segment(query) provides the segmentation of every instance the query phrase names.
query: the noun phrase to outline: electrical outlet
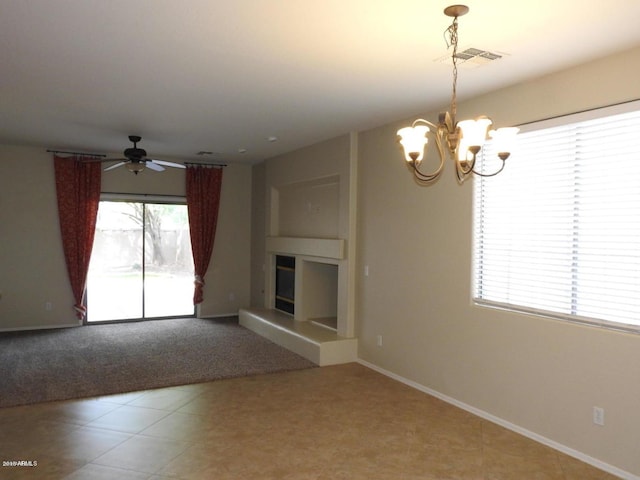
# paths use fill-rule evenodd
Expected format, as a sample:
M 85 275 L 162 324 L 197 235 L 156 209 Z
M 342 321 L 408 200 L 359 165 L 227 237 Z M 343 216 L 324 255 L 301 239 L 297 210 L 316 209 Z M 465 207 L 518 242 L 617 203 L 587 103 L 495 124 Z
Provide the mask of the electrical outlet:
M 47 301 L 46 303 L 45 301 L 45 310 L 47 311 L 51 311 L 53 308 L 53 306 L 51 302 Z
M 382 347 L 383 343 L 383 339 L 382 335 L 377 335 L 377 345 L 378 347 Z
M 593 423 L 600 426 L 604 426 L 605 420 L 605 413 L 603 408 L 594 406 L 593 409 Z

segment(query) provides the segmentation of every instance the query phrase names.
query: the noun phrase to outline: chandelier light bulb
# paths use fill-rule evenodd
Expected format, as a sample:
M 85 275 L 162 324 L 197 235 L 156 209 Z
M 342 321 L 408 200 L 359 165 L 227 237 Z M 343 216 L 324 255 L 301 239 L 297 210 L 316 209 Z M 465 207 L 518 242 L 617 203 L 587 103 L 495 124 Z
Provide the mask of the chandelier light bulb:
M 461 134 L 461 141 L 466 145 L 468 149 L 477 153 L 487 140 L 487 132 L 492 123 L 490 119 L 486 117 L 480 117 L 482 118 L 459 121 L 457 126 Z
M 400 142 L 404 149 L 406 162 L 421 162 L 424 156 L 425 147 L 428 142 L 426 135 L 430 129 L 424 125 L 417 125 L 412 127 L 405 127 L 397 131 L 397 134 L 401 137 Z
M 514 146 L 516 142 L 516 136 L 520 129 L 516 127 L 504 127 L 496 130 L 490 130 L 489 135 L 493 141 L 495 146 L 494 150 L 498 152 L 498 156 L 501 158 L 504 156 L 508 157 L 513 151 Z
M 464 166 L 468 165 L 469 163 L 473 161 L 474 154 L 473 151 L 467 143 L 463 140 L 461 140 L 458 145 L 457 155 L 456 157 L 459 163 Z

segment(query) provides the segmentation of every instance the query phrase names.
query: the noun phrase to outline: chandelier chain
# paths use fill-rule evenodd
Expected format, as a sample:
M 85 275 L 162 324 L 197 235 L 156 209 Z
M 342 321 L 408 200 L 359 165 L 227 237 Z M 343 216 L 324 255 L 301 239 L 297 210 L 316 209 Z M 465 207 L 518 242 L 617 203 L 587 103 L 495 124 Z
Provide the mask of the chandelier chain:
M 457 113 L 457 82 L 458 72 L 457 65 L 458 55 L 457 51 L 458 47 L 458 17 L 455 17 L 452 23 L 445 32 L 448 34 L 448 39 L 446 39 L 447 45 L 448 48 L 453 47 L 452 56 L 452 62 L 453 66 L 452 73 L 453 79 L 452 92 L 451 105 L 450 107 L 453 124 L 455 124 Z

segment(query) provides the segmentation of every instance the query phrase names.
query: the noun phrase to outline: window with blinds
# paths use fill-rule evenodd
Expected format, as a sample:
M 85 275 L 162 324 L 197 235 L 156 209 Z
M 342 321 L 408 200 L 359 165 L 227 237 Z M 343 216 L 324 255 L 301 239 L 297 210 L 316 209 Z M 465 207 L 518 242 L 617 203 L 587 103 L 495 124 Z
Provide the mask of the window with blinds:
M 640 101 L 563 117 L 524 126 L 518 136 L 517 149 L 508 160 L 505 170 L 497 177 L 474 177 L 474 233 L 473 298 L 479 304 L 640 332 Z

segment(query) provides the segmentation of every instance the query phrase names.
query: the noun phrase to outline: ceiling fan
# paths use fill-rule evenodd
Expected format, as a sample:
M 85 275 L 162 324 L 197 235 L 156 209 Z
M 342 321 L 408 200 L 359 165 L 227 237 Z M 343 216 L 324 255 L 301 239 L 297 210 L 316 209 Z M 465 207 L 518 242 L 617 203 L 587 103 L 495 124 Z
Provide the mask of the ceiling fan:
M 109 171 L 124 165 L 130 171 L 137 175 L 137 174 L 145 169 L 145 167 L 155 171 L 165 171 L 164 166 L 178 168 L 186 168 L 183 164 L 148 158 L 145 150 L 137 147 L 137 143 L 141 141 L 141 136 L 131 135 L 127 138 L 133 143 L 133 147 L 125 149 L 123 153 L 125 159 L 117 159 L 111 158 L 101 159 L 100 162 L 118 161 L 118 163 L 107 167 L 103 171 Z

